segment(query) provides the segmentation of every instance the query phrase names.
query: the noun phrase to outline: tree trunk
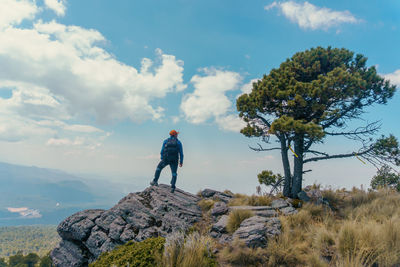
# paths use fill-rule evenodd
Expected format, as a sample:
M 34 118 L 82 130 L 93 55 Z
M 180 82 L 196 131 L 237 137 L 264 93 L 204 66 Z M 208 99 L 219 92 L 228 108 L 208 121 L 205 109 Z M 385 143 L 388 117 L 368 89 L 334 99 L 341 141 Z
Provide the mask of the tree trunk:
M 297 194 L 302 190 L 302 186 L 303 164 L 303 159 L 304 139 L 304 135 L 300 135 L 295 138 L 294 143 L 294 150 L 297 156 L 298 157 L 294 156 L 294 169 L 292 185 L 291 192 L 291 197 L 294 198 L 298 198 Z
M 288 148 L 286 142 L 286 140 L 284 136 L 282 136 L 278 139 L 280 139 L 281 147 L 281 153 L 283 166 L 284 172 L 284 184 L 283 195 L 286 197 L 290 197 L 292 184 L 292 180 L 290 168 L 290 165 L 288 157 Z

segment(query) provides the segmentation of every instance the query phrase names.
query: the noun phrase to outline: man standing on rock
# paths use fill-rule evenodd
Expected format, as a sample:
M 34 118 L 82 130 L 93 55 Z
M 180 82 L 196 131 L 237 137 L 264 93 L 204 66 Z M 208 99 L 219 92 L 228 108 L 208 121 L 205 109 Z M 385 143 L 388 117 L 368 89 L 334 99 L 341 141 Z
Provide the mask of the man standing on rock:
M 171 186 L 171 193 L 174 193 L 177 176 L 178 160 L 179 162 L 179 166 L 182 167 L 183 161 L 183 150 L 181 142 L 177 138 L 179 132 L 175 131 L 176 130 L 171 130 L 169 134 L 171 135 L 168 139 L 164 140 L 161 151 L 161 160 L 156 169 L 154 179 L 149 184 L 153 186 L 158 186 L 158 180 L 162 169 L 168 165 L 170 165 L 172 175 Z

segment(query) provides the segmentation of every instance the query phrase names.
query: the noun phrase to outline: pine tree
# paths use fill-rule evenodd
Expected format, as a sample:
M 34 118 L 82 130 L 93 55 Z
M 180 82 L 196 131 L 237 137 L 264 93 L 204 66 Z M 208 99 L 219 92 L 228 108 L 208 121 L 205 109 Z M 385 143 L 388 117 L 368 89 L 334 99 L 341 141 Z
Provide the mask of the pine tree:
M 372 139 L 380 128 L 379 122 L 371 123 L 355 129 L 349 129 L 348 122 L 355 119 L 359 119 L 364 112 L 365 108 L 375 104 L 386 104 L 389 99 L 393 97 L 396 87 L 386 80 L 378 75 L 374 66 L 366 67 L 367 58 L 362 55 L 354 53 L 346 49 L 326 48 L 318 47 L 297 53 L 291 58 L 282 63 L 279 68 L 271 70 L 269 74 L 253 84 L 252 92 L 239 97 L 237 101 L 237 108 L 242 118 L 248 125 L 240 131 L 247 137 L 258 137 L 270 145 L 270 137 L 276 137 L 279 145 L 275 147 L 265 147 L 261 145 L 253 150 L 260 151 L 280 150 L 284 173 L 284 187 L 283 192 L 285 196 L 297 198 L 297 194 L 301 191 L 305 164 L 316 161 L 357 156 L 373 164 L 378 167 L 384 163 L 391 163 L 400 166 L 400 151 L 397 139 L 393 135 Z M 360 149 L 351 153 L 337 154 L 333 155 L 326 152 L 313 149 L 313 145 L 323 142 L 329 136 L 342 136 L 361 142 Z M 289 155 L 293 149 L 293 171 L 290 166 Z

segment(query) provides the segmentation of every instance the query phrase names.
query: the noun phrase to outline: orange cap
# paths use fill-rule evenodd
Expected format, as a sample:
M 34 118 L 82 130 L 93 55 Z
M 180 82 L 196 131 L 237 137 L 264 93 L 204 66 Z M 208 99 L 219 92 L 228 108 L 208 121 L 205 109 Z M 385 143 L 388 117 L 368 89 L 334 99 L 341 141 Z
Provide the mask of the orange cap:
M 175 136 L 179 134 L 180 133 L 174 130 L 171 130 L 169 134 L 172 136 Z

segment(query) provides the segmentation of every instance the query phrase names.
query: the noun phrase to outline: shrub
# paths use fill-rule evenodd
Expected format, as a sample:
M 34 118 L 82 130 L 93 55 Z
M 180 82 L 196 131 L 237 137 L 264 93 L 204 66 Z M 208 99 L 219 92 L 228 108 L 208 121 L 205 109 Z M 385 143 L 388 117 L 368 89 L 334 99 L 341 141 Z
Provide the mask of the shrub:
M 250 217 L 254 216 L 254 214 L 253 212 L 249 210 L 240 209 L 236 209 L 232 211 L 229 214 L 227 225 L 226 227 L 228 232 L 230 233 L 234 233 L 239 227 L 242 222 L 246 219 Z
M 203 236 L 198 233 L 194 232 L 187 236 L 186 241 L 183 233 L 174 233 L 167 237 L 162 257 L 158 265 L 164 267 L 214 267 L 218 266 L 218 265 L 212 253 L 213 242 L 211 238 L 207 236 Z
M 393 172 L 391 168 L 387 165 L 382 166 L 379 170 L 378 170 L 376 175 L 375 175 L 371 181 L 371 187 L 374 189 L 384 188 L 386 187 L 393 188 L 398 191 L 400 191 L 400 175 Z
M 151 238 L 145 240 L 141 242 L 135 242 L 131 241 L 125 244 L 118 247 L 112 251 L 103 253 L 95 262 L 89 265 L 91 267 L 109 267 L 114 265 L 117 266 L 127 266 L 129 263 L 129 266 L 142 267 L 154 267 L 156 264 L 156 260 L 157 256 L 162 252 L 164 245 L 165 239 L 161 237 Z

